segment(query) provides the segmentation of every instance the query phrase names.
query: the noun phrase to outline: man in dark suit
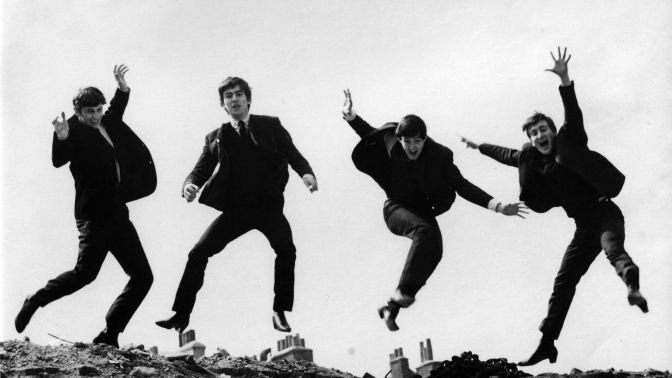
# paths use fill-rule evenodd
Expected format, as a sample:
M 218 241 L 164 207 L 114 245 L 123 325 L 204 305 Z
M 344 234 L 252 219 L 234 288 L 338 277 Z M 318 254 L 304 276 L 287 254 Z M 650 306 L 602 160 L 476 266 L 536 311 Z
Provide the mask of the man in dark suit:
M 555 63 L 553 69 L 546 69 L 560 77 L 562 84 L 559 88 L 565 111 L 565 122 L 558 132 L 552 119 L 541 113 L 537 112 L 524 123 L 523 128 L 530 140 L 520 151 L 487 144 L 478 144 L 465 138 L 461 139 L 468 146 L 502 163 L 519 168 L 520 197 L 533 211 L 543 213 L 554 207 L 562 207 L 570 218 L 575 218 L 576 232 L 563 257 L 550 300 L 547 317 L 541 323 L 540 330 L 543 335 L 539 346 L 528 360 L 520 362 L 521 366 L 533 365 L 546 359 L 554 364 L 558 354 L 553 342 L 558 338 L 573 298 L 578 283 L 602 249 L 618 274 L 627 286 L 629 305 L 637 305 L 644 313 L 648 312 L 647 302 L 639 290 L 639 270 L 624 248 L 624 219 L 619 207 L 610 200 L 621 191 L 625 178 L 604 156 L 588 149 L 588 138 L 584 128 L 582 113 L 577 101 L 573 82 L 569 79 L 567 63 L 572 58 L 558 48 L 558 59 L 551 53 Z
M 156 174 L 150 151 L 122 120 L 128 102 L 130 90 L 124 77 L 128 69 L 122 65 L 113 69 L 118 88 L 107 111 L 103 115 L 103 106 L 106 101 L 101 91 L 93 87 L 81 88 L 73 100 L 75 115 L 66 121 L 64 112 L 61 121 L 56 118 L 52 123 L 55 129 L 53 137 L 52 158 L 54 167 L 60 167 L 69 162 L 76 189 L 75 216 L 80 234 L 79 253 L 75 268 L 49 281 L 46 286 L 27 298 L 15 320 L 15 326 L 19 333 L 24 330 L 36 310 L 62 297 L 73 293 L 95 280 L 109 250 L 130 278 L 123 291 L 113 303 L 106 316 L 106 327 L 92 342 L 118 346 L 118 336 L 124 329 L 150 289 L 153 281 L 152 272 L 136 231 L 130 220 L 126 203 L 146 196 L 154 192 L 156 185 Z
M 373 178 L 385 192 L 388 198 L 384 205 L 384 219 L 390 231 L 396 235 L 410 238 L 412 243 L 396 290 L 386 305 L 377 310 L 390 331 L 399 330 L 396 319 L 400 309 L 410 306 L 415 300 L 415 296 L 431 275 L 441 259 L 443 249 L 441 232 L 435 217 L 449 210 L 456 198 L 456 194 L 477 205 L 508 216 L 515 215 L 522 217 L 526 207 L 521 201 L 504 205 L 464 178 L 454 164 L 452 151 L 428 137 L 426 125 L 422 119 L 414 115 L 407 115 L 398 123 L 388 123 L 378 129 L 373 128 L 353 111 L 350 92 L 346 89 L 343 115 L 355 132 L 362 138 L 352 153 L 353 162 L 358 169 Z
M 202 286 L 208 259 L 223 250 L 227 244 L 253 229 L 259 230 L 269 241 L 276 254 L 273 313 L 272 320 L 275 329 L 289 333 L 291 329 L 284 313 L 292 310 L 294 295 L 294 272 L 296 253 L 290 226 L 283 213 L 284 198 L 283 193 L 289 177 L 288 164 L 297 172 L 312 193 L 318 189 L 314 173 L 308 162 L 295 147 L 289 134 L 276 117 L 250 115 L 251 90 L 247 82 L 237 77 L 229 77 L 219 85 L 220 104 L 232 119 L 207 135 L 201 155 L 196 165 L 183 184 L 183 196 L 188 202 L 192 202 L 199 190 L 203 189 L 198 201 L 222 212 L 214 221 L 189 253 L 187 264 L 177 291 L 173 307 L 174 315 L 166 320 L 157 321 L 156 325 L 181 332 L 185 330 L 195 303 L 197 293 Z M 218 172 L 212 174 L 218 164 Z

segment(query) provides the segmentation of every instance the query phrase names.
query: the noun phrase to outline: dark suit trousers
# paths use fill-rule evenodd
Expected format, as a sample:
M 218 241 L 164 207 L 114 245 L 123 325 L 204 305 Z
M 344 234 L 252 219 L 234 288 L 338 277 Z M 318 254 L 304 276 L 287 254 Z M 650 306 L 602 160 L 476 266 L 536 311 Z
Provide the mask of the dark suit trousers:
M 626 285 L 639 288 L 639 270 L 624 248 L 625 233 L 624 228 L 624 219 L 619 207 L 609 200 L 601 200 L 599 203 L 579 217 L 575 218 L 577 228 L 573 239 L 567 248 L 554 284 L 553 292 L 550 298 L 547 317 L 541 323 L 540 330 L 546 335 L 558 339 L 576 290 L 577 285 L 601 250 L 605 251 L 607 258 Z
M 414 296 L 424 286 L 442 258 L 443 245 L 441 232 L 435 217 L 413 210 L 393 200 L 386 200 L 384 207 L 384 219 L 390 231 L 396 235 L 410 238 L 412 241 L 398 286 L 400 292 L 407 295 Z
M 128 211 L 124 204 L 114 215 L 103 219 L 77 221 L 77 226 L 79 230 L 79 252 L 75 269 L 63 273 L 47 283 L 45 287 L 37 291 L 34 297 L 36 303 L 43 307 L 52 302 L 77 291 L 95 280 L 109 251 L 116 259 L 124 271 L 130 278 L 122 292 L 113 303 L 106 316 L 108 330 L 122 332 L 145 297 L 153 282 L 153 275 L 148 261 L 136 231 L 128 216 Z
M 296 256 L 296 249 L 293 243 L 291 228 L 282 210 L 282 206 L 255 208 L 234 208 L 226 211 L 216 218 L 190 252 L 186 266 L 180 283 L 177 292 L 173 307 L 173 311 L 190 314 L 193 309 L 198 291 L 203 287 L 205 271 L 209 258 L 223 250 L 227 244 L 253 229 L 257 229 L 266 237 L 276 254 L 275 263 L 275 277 L 274 290 L 275 296 L 273 306 L 274 311 L 292 311 L 294 296 L 294 271 Z

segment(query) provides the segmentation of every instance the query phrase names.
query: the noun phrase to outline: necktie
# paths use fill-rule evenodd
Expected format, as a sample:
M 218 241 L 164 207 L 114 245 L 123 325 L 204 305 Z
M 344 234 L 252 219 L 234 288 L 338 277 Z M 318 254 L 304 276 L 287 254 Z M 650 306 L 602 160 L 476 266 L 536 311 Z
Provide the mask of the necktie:
M 244 121 L 239 121 L 238 125 L 239 127 L 239 131 L 241 138 L 241 139 L 246 140 L 248 136 L 248 131 L 246 127 L 246 125 Z

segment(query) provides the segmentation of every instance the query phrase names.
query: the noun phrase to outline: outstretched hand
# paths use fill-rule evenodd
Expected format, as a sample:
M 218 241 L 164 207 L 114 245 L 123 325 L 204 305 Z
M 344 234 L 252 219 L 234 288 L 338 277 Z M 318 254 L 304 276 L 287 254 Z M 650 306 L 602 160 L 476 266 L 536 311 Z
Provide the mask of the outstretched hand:
M 127 84 L 125 79 L 125 75 L 128 71 L 129 70 L 127 66 L 123 64 L 119 65 L 119 66 L 115 65 L 114 70 L 113 69 L 115 79 L 118 85 L 119 89 L 125 92 L 128 92 L 129 88 Z
M 564 49 L 564 55 L 561 51 L 560 47 L 558 47 L 558 59 L 554 55 L 551 51 L 551 55 L 554 61 L 554 67 L 550 69 L 546 69 L 545 71 L 553 72 L 561 78 L 563 85 L 569 85 L 571 82 L 568 75 L 568 63 L 571 58 L 571 55 L 567 56 L 567 48 Z
M 69 127 L 63 111 L 61 115 L 62 121 L 58 121 L 59 117 L 57 116 L 52 122 L 52 124 L 59 140 L 64 140 L 68 137 L 69 133 Z
M 517 202 L 513 203 L 509 203 L 505 205 L 502 205 L 501 213 L 507 216 L 511 216 L 515 215 L 525 219 L 525 217 L 521 214 L 528 214 L 528 208 L 524 202 Z
M 352 103 L 351 95 L 349 89 L 346 89 L 345 91 L 344 89 L 345 99 L 342 112 L 344 117 L 347 118 L 351 117 L 352 113 L 353 101 Z
M 466 147 L 468 148 L 477 149 L 479 148 L 479 144 L 458 134 L 458 135 L 461 139 L 461 142 L 465 143 Z

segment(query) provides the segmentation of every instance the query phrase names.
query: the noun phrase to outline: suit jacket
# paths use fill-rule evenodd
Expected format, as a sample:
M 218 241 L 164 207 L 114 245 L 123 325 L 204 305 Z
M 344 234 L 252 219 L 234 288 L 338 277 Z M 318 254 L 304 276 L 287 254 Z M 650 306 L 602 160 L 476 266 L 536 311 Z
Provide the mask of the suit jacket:
M 248 129 L 254 143 L 260 148 L 265 159 L 271 164 L 273 172 L 265 184 L 265 189 L 272 198 L 280 203 L 284 203 L 283 193 L 289 178 L 288 165 L 301 176 L 309 173 L 314 175 L 312 168 L 293 143 L 290 135 L 276 117 L 257 115 L 250 115 Z M 223 131 L 227 128 L 233 127 L 229 121 L 217 129 L 206 135 L 204 147 L 197 163 L 186 179 L 184 184 L 190 182 L 200 188 L 205 184 L 199 198 L 199 202 L 224 212 L 226 201 L 226 192 L 229 180 L 237 179 L 230 176 L 229 153 L 222 145 Z M 214 170 L 219 164 L 219 170 Z
M 567 168 L 582 178 L 595 188 L 604 197 L 613 198 L 619 194 L 625 181 L 625 176 L 602 155 L 587 148 L 588 138 L 584 127 L 582 113 L 579 107 L 574 88 L 574 82 L 569 86 L 559 88 L 565 111 L 565 122 L 556 135 L 554 154 L 555 162 Z M 481 144 L 478 149 L 484 154 L 502 163 L 519 168 L 520 200 L 525 202 L 533 211 L 543 213 L 559 205 L 549 192 L 537 167 L 543 155 L 529 143 L 525 143 L 521 151 L 488 144 Z
M 433 215 L 437 216 L 449 210 L 456 198 L 456 193 L 470 202 L 486 208 L 489 202 L 493 197 L 465 179 L 453 162 L 453 154 L 451 150 L 428 137 L 422 151 L 422 157 L 417 160 L 420 176 L 419 189 L 428 198 L 433 210 Z M 362 139 L 356 146 L 352 154 L 352 159 L 357 169 L 373 178 L 389 197 L 390 183 L 390 156 L 385 141 L 385 134 L 394 133 L 397 123 L 388 123 L 378 129 L 372 127 L 360 117 L 356 116 L 354 120 L 348 122 Z
M 54 131 L 52 146 L 52 161 L 54 166 L 58 168 L 70 162 L 70 170 L 74 179 L 76 192 L 75 207 L 75 218 L 81 220 L 98 218 L 108 216 L 115 211 L 119 203 L 126 203 L 149 195 L 155 191 L 157 182 L 155 167 L 150 151 L 138 136 L 123 121 L 123 116 L 130 94 L 118 89 L 102 119 L 114 147 L 110 145 L 98 130 L 90 126 L 80 123 L 75 115 L 68 119 L 69 135 L 67 139 L 60 141 Z M 120 180 L 118 180 L 115 160 L 120 165 Z

